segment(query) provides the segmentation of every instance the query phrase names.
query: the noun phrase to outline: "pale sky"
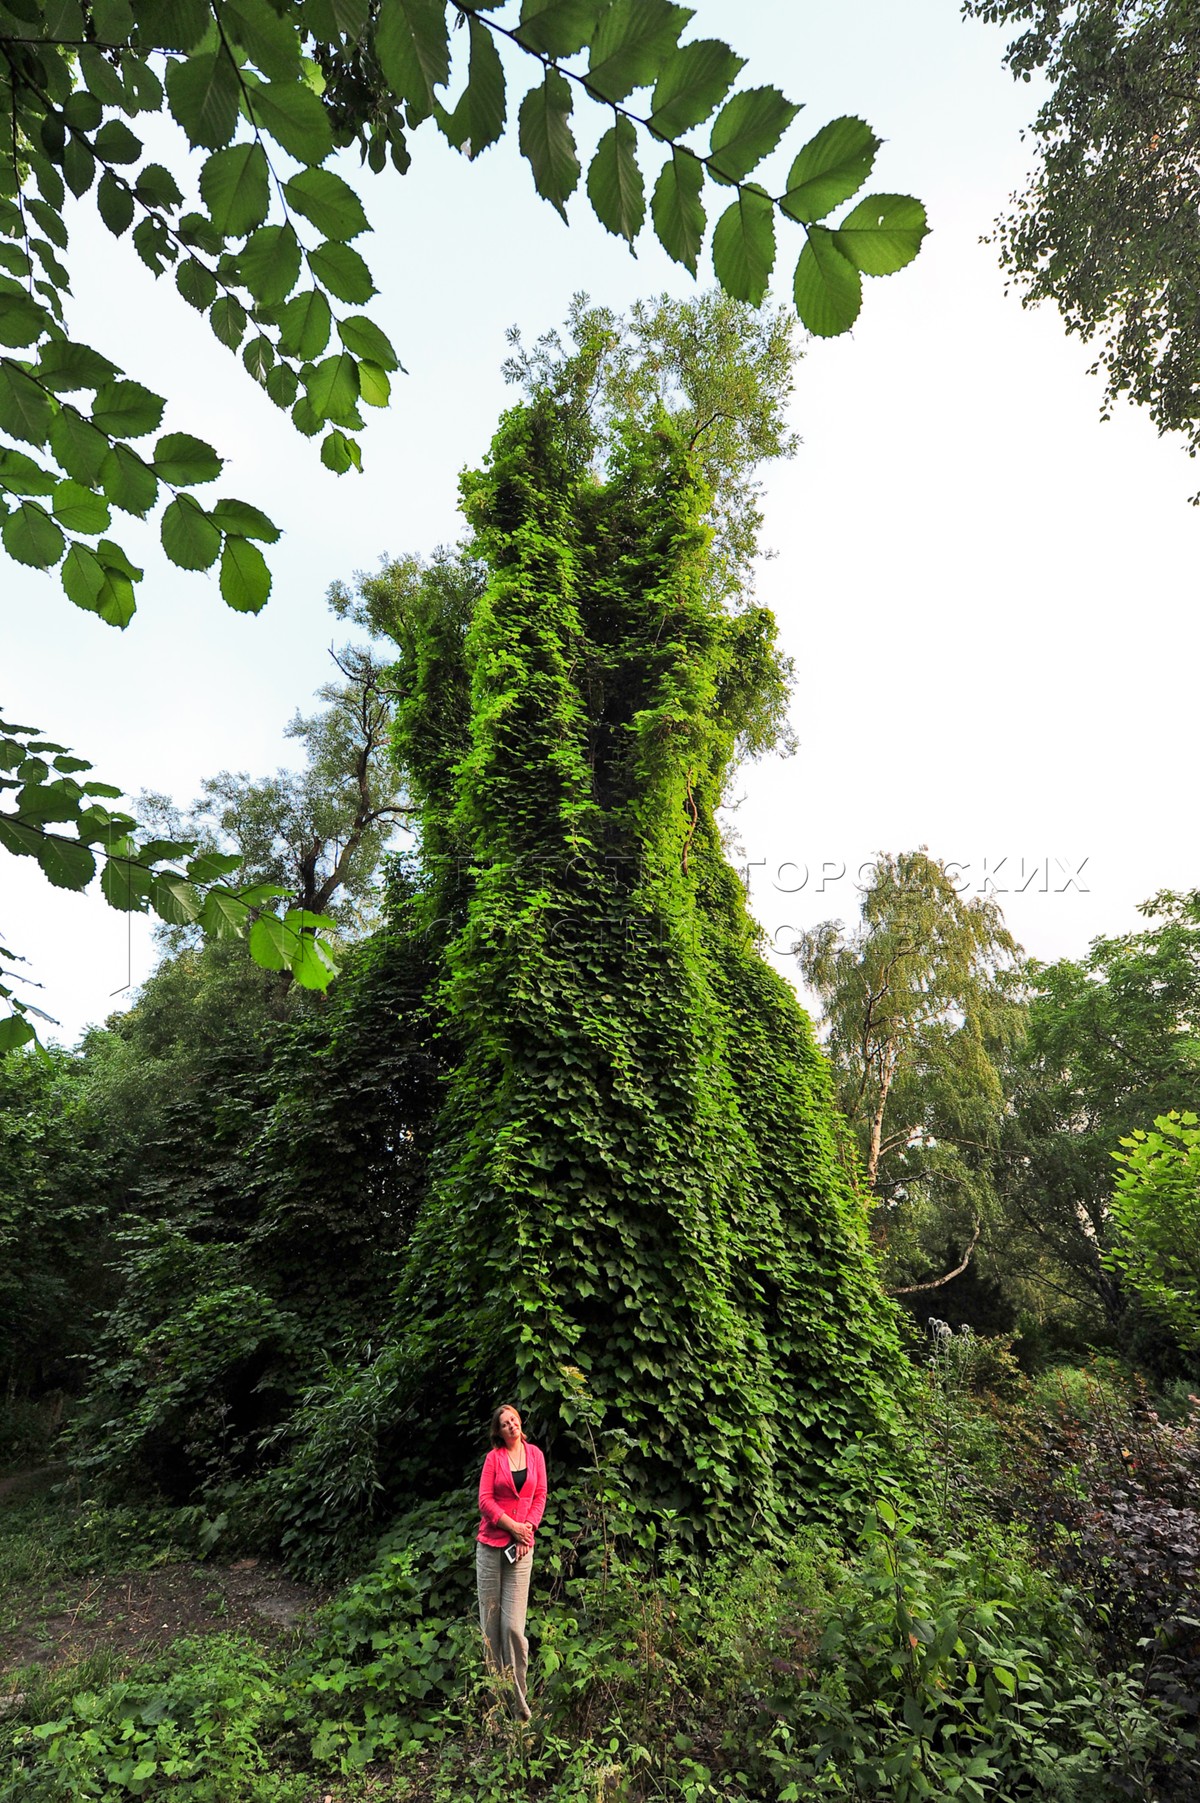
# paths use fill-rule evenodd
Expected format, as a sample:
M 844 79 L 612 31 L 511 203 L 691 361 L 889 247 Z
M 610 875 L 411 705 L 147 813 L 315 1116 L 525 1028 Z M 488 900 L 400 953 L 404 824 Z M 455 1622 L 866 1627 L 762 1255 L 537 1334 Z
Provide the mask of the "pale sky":
M 1168 773 L 1191 768 L 1196 512 L 1187 505 L 1200 470 L 1134 411 L 1100 424 L 1101 383 L 1051 310 L 1023 310 L 981 239 L 1028 166 L 1019 135 L 1037 100 L 1002 69 L 998 34 L 960 21 L 955 0 L 741 0 L 697 0 L 691 36 L 722 36 L 750 60 L 741 85 L 773 82 L 807 107 L 792 130 L 809 135 L 837 113 L 860 113 L 885 140 L 870 188 L 921 196 L 934 232 L 910 270 L 872 283 L 854 333 L 806 346 L 793 417 L 804 444 L 795 460 L 770 471 L 760 597 L 775 609 L 798 675 L 792 711 L 800 752 L 746 770 L 736 828 L 752 867 L 754 909 L 781 946 L 819 919 L 855 916 L 854 872 L 875 852 L 924 845 L 960 866 L 968 893 L 993 872 L 1011 930 L 1040 959 L 1083 954 L 1091 936 L 1135 928 L 1140 899 L 1200 879 Z M 171 399 L 164 429 L 196 431 L 231 459 L 218 490 L 261 504 L 286 531 L 272 555 L 275 595 L 256 620 L 228 612 L 212 575 L 177 572 L 157 550 L 156 530 L 121 521 L 123 542 L 147 566 L 136 618 L 123 635 L 71 607 L 51 577 L 0 564 L 7 656 L 0 696 L 6 712 L 93 759 L 99 778 L 191 800 L 204 777 L 224 768 L 262 774 L 295 757 L 282 729 L 329 673 L 327 646 L 340 635 L 323 602 L 330 581 L 457 537 L 456 475 L 485 452 L 498 412 L 513 399 L 499 373 L 510 323 L 531 337 L 561 321 L 575 290 L 620 309 L 642 294 L 692 292 L 692 282 L 645 236 L 635 261 L 575 196 L 569 232 L 537 194 L 514 142 L 468 165 L 425 125 L 407 178 L 358 178 L 376 234 L 362 245 L 382 293 L 370 307 L 409 370 L 363 439 L 367 473 L 334 479 L 190 309 L 78 207 L 74 326 L 79 334 Z M 118 1004 L 127 976 L 127 916 L 48 888 L 29 862 L 0 855 L 0 932 L 28 957 L 66 1042 Z M 800 232 L 784 233 L 774 297 L 787 300 Z M 133 981 L 152 968 L 149 926 L 132 921 Z

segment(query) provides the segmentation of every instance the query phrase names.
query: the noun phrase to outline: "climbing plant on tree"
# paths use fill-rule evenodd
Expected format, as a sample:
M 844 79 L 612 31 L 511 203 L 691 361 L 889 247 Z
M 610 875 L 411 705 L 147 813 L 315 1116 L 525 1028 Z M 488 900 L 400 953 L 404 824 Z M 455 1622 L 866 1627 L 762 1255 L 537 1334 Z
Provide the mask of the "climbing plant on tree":
M 804 1501 L 831 1506 L 862 1482 L 861 1445 L 884 1427 L 895 1346 L 891 1315 L 872 1274 L 862 1213 L 836 1154 L 827 1070 L 794 994 L 761 958 L 738 880 L 723 856 L 715 814 L 738 747 L 769 739 L 781 680 L 773 616 L 755 605 L 732 609 L 704 520 L 714 507 L 685 390 L 672 413 L 649 389 L 625 412 L 592 408 L 617 343 L 602 328 L 533 377 L 529 397 L 504 416 L 484 467 L 463 478 L 464 509 L 475 533 L 467 566 L 483 571 L 468 613 L 445 559 L 405 582 L 395 751 L 422 819 L 428 929 L 442 936 L 440 999 L 456 1049 L 431 1154 L 429 1183 L 380 1353 L 353 1393 L 356 1432 L 368 1389 L 382 1429 L 403 1417 L 403 1467 L 391 1433 L 384 1477 L 407 1486 L 454 1482 L 497 1395 L 515 1396 L 563 1457 L 583 1402 L 627 1448 L 626 1475 L 642 1507 L 674 1510 L 697 1539 L 773 1529 Z M 331 1425 L 350 1391 L 341 1380 L 310 1400 L 289 1475 L 289 1494 L 321 1496 L 325 1532 L 375 1497 L 347 1494 L 337 1475 L 345 1451 Z M 763 328 L 742 314 L 745 355 Z

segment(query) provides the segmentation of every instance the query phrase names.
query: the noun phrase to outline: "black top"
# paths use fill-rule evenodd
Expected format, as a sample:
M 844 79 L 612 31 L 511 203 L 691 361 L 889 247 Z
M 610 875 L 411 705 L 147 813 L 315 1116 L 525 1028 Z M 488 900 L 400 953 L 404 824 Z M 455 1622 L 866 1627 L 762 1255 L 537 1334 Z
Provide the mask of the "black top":
M 518 1470 L 512 1470 L 511 1474 L 513 1483 L 517 1492 L 520 1493 L 527 1476 L 527 1467 Z

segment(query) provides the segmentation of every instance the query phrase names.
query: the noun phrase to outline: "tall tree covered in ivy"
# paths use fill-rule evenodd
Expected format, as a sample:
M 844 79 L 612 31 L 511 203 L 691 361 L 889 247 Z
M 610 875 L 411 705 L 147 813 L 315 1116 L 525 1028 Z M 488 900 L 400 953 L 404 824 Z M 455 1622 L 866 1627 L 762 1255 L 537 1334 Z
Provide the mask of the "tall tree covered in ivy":
M 581 1408 L 627 1439 L 626 1473 L 642 1506 L 677 1511 L 699 1539 L 778 1524 L 799 1495 L 818 1505 L 853 1493 L 863 1445 L 886 1428 L 895 1344 L 890 1311 L 876 1284 L 861 1210 L 836 1152 L 829 1074 L 791 988 L 762 959 L 739 881 L 724 856 L 716 813 L 738 752 L 768 743 L 779 725 L 784 676 L 771 613 L 729 600 L 729 562 L 713 549 L 721 482 L 747 467 L 748 447 L 704 473 L 704 335 L 677 334 L 660 379 L 632 387 L 620 378 L 620 335 L 606 315 L 579 313 L 577 351 L 529 367 L 529 397 L 504 416 L 483 467 L 463 477 L 463 507 L 476 536 L 467 553 L 406 570 L 399 591 L 396 754 L 423 823 L 425 931 L 441 940 L 439 999 L 454 1047 L 425 1195 L 372 1381 L 382 1423 L 405 1423 L 391 1478 L 456 1480 L 486 1409 L 513 1395 L 562 1454 Z M 336 1488 L 337 1439 L 314 1396 L 297 1462 L 326 1497 Z M 742 355 L 765 355 L 762 326 L 717 301 L 720 324 L 741 323 Z M 339 1383 L 326 1398 L 334 1415 L 348 1392 Z

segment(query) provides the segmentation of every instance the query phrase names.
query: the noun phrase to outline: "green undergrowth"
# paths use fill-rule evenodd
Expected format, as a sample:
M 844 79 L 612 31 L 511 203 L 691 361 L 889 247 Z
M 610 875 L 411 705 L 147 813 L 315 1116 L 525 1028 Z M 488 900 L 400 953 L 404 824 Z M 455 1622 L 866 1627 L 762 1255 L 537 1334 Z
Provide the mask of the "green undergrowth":
M 314 1641 L 291 1656 L 230 1634 L 179 1642 L 165 1655 L 122 1675 L 98 1660 L 33 1681 L 0 1721 L 1 1803 L 114 1802 L 169 1794 L 208 1803 L 288 1803 L 372 1795 L 427 1803 L 510 1794 L 566 1803 L 597 1799 L 763 1800 L 964 1798 L 969 1803 L 1015 1798 L 1103 1799 L 1172 1794 L 1146 1786 L 1171 1765 L 1171 1725 L 1125 1672 L 1104 1674 L 1074 1597 L 1033 1566 L 1019 1530 L 976 1527 L 969 1539 L 938 1534 L 881 1500 L 852 1548 L 801 1531 L 776 1555 L 731 1552 L 672 1571 L 617 1537 L 594 1544 L 590 1571 L 540 1547 L 531 1621 L 534 1723 L 523 1729 L 509 1719 L 501 1686 L 485 1677 L 469 1600 L 470 1538 L 446 1508 L 416 1514 L 383 1545 L 376 1563 L 320 1614 Z

